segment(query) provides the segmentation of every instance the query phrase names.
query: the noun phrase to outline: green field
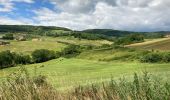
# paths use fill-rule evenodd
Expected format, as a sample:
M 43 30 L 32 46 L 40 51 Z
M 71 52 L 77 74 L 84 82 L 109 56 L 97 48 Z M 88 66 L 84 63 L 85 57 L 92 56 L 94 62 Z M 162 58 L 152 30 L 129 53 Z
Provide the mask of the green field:
M 88 45 L 101 46 L 103 44 L 109 44 L 113 43 L 105 40 L 82 40 L 84 39 L 80 40 L 75 38 L 69 37 L 60 37 L 56 38 L 46 37 L 41 37 L 41 40 L 37 40 L 36 42 L 36 39 L 24 41 L 15 41 L 17 40 L 10 41 L 10 44 L 8 45 L 0 45 L 0 51 L 11 50 L 9 51 L 17 52 L 26 53 L 30 53 L 35 50 L 38 49 L 46 49 L 50 50 L 59 51 L 68 45 L 61 43 L 60 43 L 56 41 L 65 42 L 70 44 L 83 45 Z
M 47 62 L 36 64 L 29 65 L 25 65 L 25 66 L 28 70 L 28 72 L 32 75 L 37 75 L 41 74 L 47 76 L 48 81 L 52 83 L 54 87 L 58 88 L 59 89 L 71 89 L 72 87 L 76 87 L 79 85 L 87 85 L 93 83 L 98 83 L 105 81 L 110 80 L 111 77 L 117 79 L 124 76 L 124 77 L 131 78 L 131 77 L 135 72 L 140 73 L 144 72 L 142 71 L 147 71 L 154 74 L 163 76 L 166 80 L 170 79 L 168 76 L 170 72 L 170 65 L 169 63 L 161 64 L 149 64 L 141 63 L 137 61 L 130 61 L 129 55 L 135 55 L 138 51 L 133 52 L 135 51 L 126 48 L 121 50 L 119 49 L 108 48 L 104 49 L 98 49 L 90 50 L 83 52 L 79 55 L 76 57 L 68 59 L 64 58 L 55 59 Z M 0 46 L 0 51 L 9 50 L 17 52 L 30 53 L 36 49 L 48 49 L 56 51 L 59 51 L 67 46 L 68 45 L 63 43 L 67 43 L 79 45 L 91 45 L 100 46 L 104 44 L 111 44 L 113 43 L 105 40 L 92 40 L 78 39 L 71 37 L 59 37 L 55 38 L 47 37 L 40 37 L 43 39 L 40 41 L 31 41 L 33 40 L 25 41 L 11 41 L 11 45 Z M 161 39 L 159 40 L 155 40 L 149 41 L 140 44 L 131 45 L 130 47 L 140 48 L 142 47 L 145 49 L 158 49 L 163 50 L 161 49 L 167 46 L 162 46 L 163 44 L 166 45 L 170 42 L 169 39 Z M 3 79 L 2 80 L 7 76 L 14 72 L 17 73 L 18 69 L 19 71 L 20 66 L 16 67 L 10 68 L 0 70 L 0 79 Z M 60 43 L 56 41 L 64 42 Z M 116 59 L 114 58 L 118 59 L 120 60 L 114 60 Z
M 35 70 L 36 68 L 36 73 L 39 74 L 45 75 L 47 76 L 49 81 L 56 87 L 59 89 L 70 89 L 71 87 L 75 87 L 79 85 L 85 85 L 97 82 L 100 82 L 110 80 L 111 76 L 112 77 L 116 79 L 121 77 L 124 76 L 128 78 L 132 75 L 135 73 L 133 72 L 142 73 L 143 71 L 147 71 L 150 72 L 154 74 L 163 75 L 166 81 L 170 72 L 170 64 L 144 64 L 136 62 L 105 62 L 80 59 L 74 59 L 76 58 L 69 59 L 61 58 L 59 59 L 53 60 L 43 63 L 38 64 L 28 65 L 26 67 L 31 75 L 35 75 Z M 2 78 L 6 76 L 12 72 L 17 72 L 17 71 L 19 67 L 15 67 L 13 68 L 5 69 L 0 71 L 1 78 Z

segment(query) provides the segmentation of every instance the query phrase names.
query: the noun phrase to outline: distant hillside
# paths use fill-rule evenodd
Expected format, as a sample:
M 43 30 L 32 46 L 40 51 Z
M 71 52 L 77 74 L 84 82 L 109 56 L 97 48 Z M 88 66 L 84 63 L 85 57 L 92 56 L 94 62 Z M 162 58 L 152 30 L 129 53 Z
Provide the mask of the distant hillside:
M 23 25 L 0 25 L 0 33 L 9 33 L 7 32 L 16 33 L 28 33 L 42 35 L 47 35 L 47 34 L 49 35 L 56 36 L 56 32 L 58 36 L 61 33 L 67 33 L 62 35 L 65 35 L 71 31 L 74 32 L 70 29 L 62 27 L 48 26 L 39 26 Z M 170 33 L 170 32 L 166 32 L 162 31 L 158 32 L 139 32 L 125 31 L 121 30 L 105 29 L 86 29 L 88 30 L 78 31 L 74 31 L 76 34 L 76 32 L 79 33 L 87 33 L 85 34 L 91 37 L 90 33 L 91 34 L 92 34 L 98 37 L 99 35 L 103 37 L 105 36 L 110 37 L 120 37 L 125 36 L 131 34 L 139 33 L 144 35 L 147 38 L 159 38 L 165 36 L 165 35 Z
M 127 47 L 134 48 L 142 49 L 147 50 L 157 50 L 166 51 L 170 51 L 170 38 L 164 38 L 160 39 L 155 39 L 141 43 L 137 43 L 129 45 L 127 45 Z
M 122 36 L 127 35 L 135 32 L 125 31 L 118 30 L 108 29 L 88 29 L 90 30 L 85 30 L 81 32 L 87 33 L 96 34 L 100 34 L 108 36 Z
M 119 30 L 107 29 L 87 29 L 89 30 L 84 30 L 81 32 L 95 34 L 100 34 L 108 36 L 112 36 L 119 37 L 125 36 L 130 34 L 134 34 L 137 33 L 142 34 L 147 38 L 154 38 L 163 37 L 165 35 L 170 33 L 170 32 L 166 31 L 168 32 L 164 31 L 154 32 L 140 32 L 126 31 Z
M 56 30 L 71 31 L 70 29 L 61 27 L 46 26 L 37 26 L 23 25 L 0 25 L 0 31 L 1 33 L 6 32 L 28 32 L 43 31 Z

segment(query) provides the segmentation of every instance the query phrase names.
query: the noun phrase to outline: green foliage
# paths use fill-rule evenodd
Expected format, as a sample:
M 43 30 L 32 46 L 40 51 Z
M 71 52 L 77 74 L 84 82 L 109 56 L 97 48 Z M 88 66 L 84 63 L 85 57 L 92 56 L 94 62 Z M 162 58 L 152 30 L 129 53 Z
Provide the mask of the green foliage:
M 61 52 L 61 53 L 63 56 L 70 55 L 77 54 L 81 53 L 81 49 L 80 46 L 76 45 L 69 45 L 68 47 L 64 48 Z
M 28 64 L 32 63 L 32 60 L 30 56 L 28 55 L 19 54 L 13 53 L 15 61 L 15 64 Z
M 37 63 L 44 62 L 55 58 L 56 56 L 55 57 L 55 52 L 50 50 L 42 49 L 38 50 L 36 50 L 32 53 L 33 61 Z
M 75 32 L 70 35 L 74 36 L 76 38 L 82 39 L 95 40 L 99 40 L 103 39 L 110 40 L 114 40 L 112 38 L 105 35 L 99 34 L 83 33 L 79 32 Z
M 2 51 L 4 52 L 0 52 L 0 69 L 1 69 L 14 66 L 18 64 L 27 64 L 31 63 L 31 59 L 29 55 L 18 54 L 13 52 L 7 51 Z
M 148 54 L 147 54 L 142 57 L 141 57 L 140 61 L 143 62 L 152 63 L 161 62 L 162 58 L 160 54 L 156 53 L 150 53 Z
M 160 52 L 149 52 L 151 53 L 147 53 L 142 56 L 141 56 L 140 60 L 141 62 L 150 63 L 158 63 L 156 62 L 163 63 L 169 63 L 170 61 L 170 52 L 162 52 L 164 53 Z
M 115 42 L 116 45 L 128 45 L 129 44 L 143 42 L 144 40 L 144 36 L 141 34 L 131 34 L 125 37 L 120 38 L 117 40 Z
M 162 38 L 166 35 L 160 32 L 152 33 L 153 32 L 150 33 L 145 33 L 143 34 L 145 38 L 149 39 Z
M 2 51 L 4 52 L 0 52 L 0 69 L 6 68 L 7 67 L 15 65 L 14 64 L 14 58 L 13 54 L 9 51 Z
M 8 40 L 13 40 L 14 38 L 13 34 L 9 33 L 8 34 L 4 34 L 6 35 L 1 38 Z

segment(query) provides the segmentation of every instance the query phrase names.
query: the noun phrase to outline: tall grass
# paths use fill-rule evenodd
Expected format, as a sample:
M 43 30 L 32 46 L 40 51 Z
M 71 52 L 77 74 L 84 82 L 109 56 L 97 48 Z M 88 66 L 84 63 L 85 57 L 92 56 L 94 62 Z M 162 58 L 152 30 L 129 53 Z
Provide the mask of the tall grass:
M 141 76 L 139 77 L 135 72 L 134 76 L 133 81 L 126 80 L 125 78 L 122 78 L 118 81 L 111 79 L 110 82 L 104 82 L 101 84 L 96 85 L 92 84 L 91 86 L 79 86 L 73 90 L 69 91 L 63 91 L 65 92 L 58 91 L 51 86 L 46 80 L 46 77 L 41 75 L 35 75 L 34 77 L 30 77 L 30 76 L 24 68 L 23 67 L 20 71 L 8 77 L 6 81 L 2 82 L 0 86 L 0 100 L 170 100 L 170 83 L 161 81 L 160 78 L 154 78 L 149 74 L 146 72 Z

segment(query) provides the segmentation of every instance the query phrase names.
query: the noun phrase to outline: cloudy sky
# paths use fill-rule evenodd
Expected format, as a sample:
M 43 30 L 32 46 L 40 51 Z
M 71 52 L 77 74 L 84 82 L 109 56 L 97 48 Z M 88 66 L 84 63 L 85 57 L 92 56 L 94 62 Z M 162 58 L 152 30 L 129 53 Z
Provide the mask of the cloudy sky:
M 35 25 L 56 26 L 65 27 L 77 30 L 89 29 L 98 28 L 103 28 L 120 30 L 141 31 L 166 31 L 170 30 L 170 0 L 0 0 L 0 24 L 8 24 L 12 25 L 16 24 L 23 25 L 21 24 L 28 25 Z

